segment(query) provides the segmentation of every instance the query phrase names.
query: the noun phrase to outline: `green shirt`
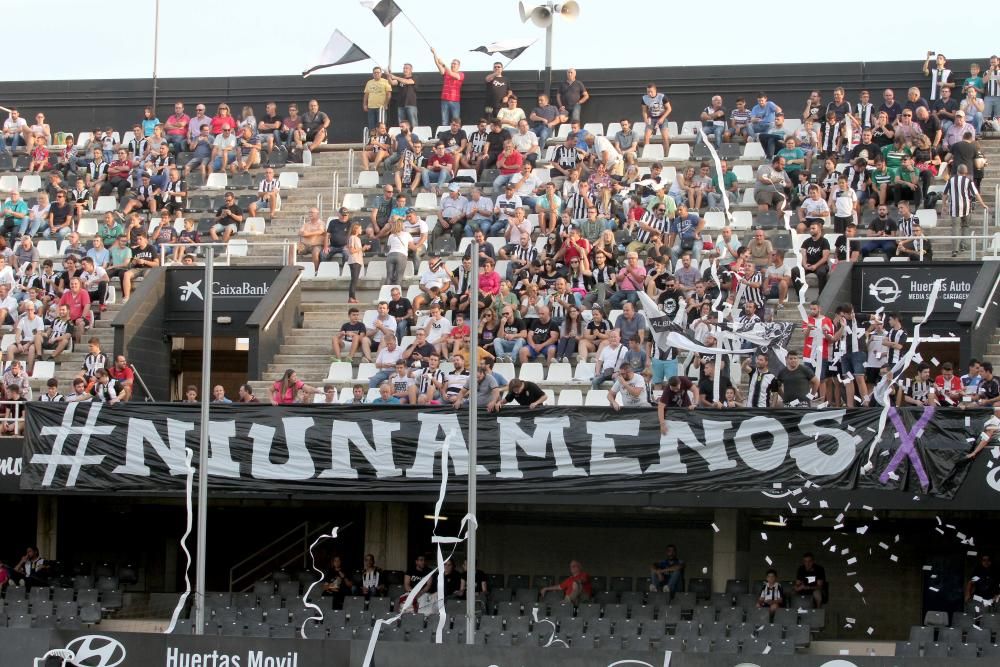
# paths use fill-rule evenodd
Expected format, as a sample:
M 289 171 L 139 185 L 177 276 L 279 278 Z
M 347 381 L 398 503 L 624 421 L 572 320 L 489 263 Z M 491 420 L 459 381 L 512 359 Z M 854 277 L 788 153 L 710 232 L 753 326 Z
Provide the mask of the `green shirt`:
M 655 196 L 651 197 L 647 203 L 646 210 L 652 212 L 658 204 L 664 204 L 666 209 L 665 217 L 669 219 L 669 218 L 673 217 L 676 211 L 676 203 L 672 197 L 665 194 L 662 200 Z
M 972 76 L 965 78 L 963 85 L 963 92 L 967 87 L 971 86 L 977 89 L 977 92 L 981 95 L 984 91 L 984 82 L 981 76 L 971 77 Z
M 726 171 L 724 175 L 724 188 L 720 188 L 718 180 L 718 172 L 713 173 L 712 182 L 713 187 L 718 191 L 724 190 L 728 191 L 737 180 L 737 177 L 735 173 L 731 171 Z
M 109 250 L 111 258 L 111 265 L 114 266 L 128 265 L 130 263 L 132 256 L 132 251 L 130 247 L 121 248 L 116 244 L 110 247 Z
M 106 248 L 111 249 L 119 237 L 124 233 L 122 225 L 116 222 L 110 228 L 106 225 L 102 224 L 99 229 L 98 234 L 101 238 Z
M 581 233 L 583 237 L 591 241 L 596 241 L 605 228 L 605 220 L 601 218 L 596 218 L 593 220 L 586 218 L 578 223 L 581 229 Z
M 914 184 L 919 184 L 919 171 L 916 169 L 907 170 L 901 167 L 897 172 L 898 179 Z
M 786 162 L 786 166 L 785 170 L 791 174 L 801 170 L 805 166 L 802 164 L 790 164 L 788 160 L 799 159 L 804 159 L 806 153 L 800 148 L 797 147 L 792 149 L 783 148 L 777 152 L 777 156 L 785 158 Z
M 911 148 L 904 146 L 902 150 L 897 151 L 893 143 L 882 148 L 882 153 L 886 161 L 886 165 L 890 168 L 898 169 L 901 165 L 903 156 L 912 154 Z
M 897 172 L 895 169 L 888 168 L 883 172 L 876 170 L 870 171 L 870 177 L 873 184 L 877 188 L 884 184 L 891 184 L 895 179 Z

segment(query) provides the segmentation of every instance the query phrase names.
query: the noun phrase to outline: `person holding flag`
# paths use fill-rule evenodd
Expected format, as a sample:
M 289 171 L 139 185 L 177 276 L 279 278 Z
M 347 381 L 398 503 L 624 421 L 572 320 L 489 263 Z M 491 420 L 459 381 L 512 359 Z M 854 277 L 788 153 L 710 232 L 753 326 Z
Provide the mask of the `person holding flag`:
M 460 70 L 461 62 L 457 59 L 453 59 L 447 68 L 444 62 L 437 54 L 435 49 L 431 46 L 431 51 L 438 69 L 443 78 L 441 97 L 441 126 L 449 126 L 451 119 L 461 117 L 461 91 L 466 74 Z

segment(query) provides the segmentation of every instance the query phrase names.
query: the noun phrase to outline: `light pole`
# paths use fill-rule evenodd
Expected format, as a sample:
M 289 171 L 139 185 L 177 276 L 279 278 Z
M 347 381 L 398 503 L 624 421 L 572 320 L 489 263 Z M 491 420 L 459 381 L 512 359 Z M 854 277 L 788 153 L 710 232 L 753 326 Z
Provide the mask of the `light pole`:
M 580 10 L 579 4 L 574 0 L 568 0 L 567 2 L 558 4 L 550 0 L 545 4 L 539 5 L 527 12 L 523 2 L 519 2 L 519 14 L 523 24 L 529 20 L 539 27 L 546 28 L 546 54 L 545 58 L 546 80 L 544 94 L 551 95 L 552 83 L 552 53 L 553 17 L 556 13 L 568 20 L 574 20 L 579 16 Z

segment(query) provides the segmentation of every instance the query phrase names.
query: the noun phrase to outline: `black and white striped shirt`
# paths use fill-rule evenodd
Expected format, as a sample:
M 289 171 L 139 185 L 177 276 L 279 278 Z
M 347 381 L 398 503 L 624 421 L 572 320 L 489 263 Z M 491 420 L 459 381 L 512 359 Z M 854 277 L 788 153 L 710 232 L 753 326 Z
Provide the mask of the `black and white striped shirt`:
M 519 244 L 513 252 L 513 258 L 531 263 L 537 260 L 538 256 L 538 252 L 536 248 L 530 245 L 525 247 Z
M 472 148 L 473 154 L 478 154 L 486 151 L 488 132 L 484 131 L 478 131 L 473 132 L 470 138 L 470 144 Z
M 118 381 L 112 378 L 106 385 L 96 381 L 92 390 L 94 398 L 99 402 L 109 402 L 118 396 L 120 392 L 118 385 Z
M 275 178 L 276 179 L 261 179 L 259 186 L 259 192 L 263 193 L 267 193 L 279 190 L 280 188 L 280 184 L 279 179 Z
M 901 218 L 898 222 L 897 227 L 898 235 L 901 237 L 913 236 L 913 229 L 915 224 L 919 224 L 919 219 L 915 216 L 909 216 L 911 217 Z
M 569 197 L 566 203 L 565 210 L 569 212 L 572 220 L 578 220 L 587 218 L 587 210 L 589 206 L 596 205 L 596 199 L 591 191 L 585 196 L 577 191 Z
M 432 370 L 428 367 L 419 375 L 418 382 L 418 395 L 425 395 L 436 382 L 439 385 L 445 381 L 445 375 L 442 369 Z
M 94 375 L 98 369 L 107 367 L 107 356 L 102 353 L 97 354 L 88 354 L 84 359 L 82 368 L 84 377 L 88 379 Z
M 186 192 L 185 182 L 180 179 L 176 181 L 169 181 L 165 184 L 161 194 L 163 201 L 166 202 L 170 201 L 172 197 L 171 193 L 176 192 Z
M 861 123 L 863 129 L 873 127 L 873 111 L 874 107 L 872 103 L 865 104 L 858 102 L 855 107 L 855 114 Z
M 67 334 L 69 324 L 70 324 L 69 320 L 64 320 L 58 317 L 52 324 L 51 329 L 47 338 L 51 342 L 55 342 L 61 337 Z
M 562 145 L 556 148 L 553 159 L 553 162 L 567 171 L 576 167 L 578 160 L 577 148 Z
M 470 289 L 469 274 L 463 266 L 459 266 L 455 271 L 453 275 L 454 279 L 452 284 L 457 286 L 455 293 L 458 294 L 463 294 Z
M 758 287 L 754 287 L 749 284 L 745 284 L 744 297 L 746 301 L 755 303 L 758 307 L 758 310 L 765 305 L 766 299 L 763 290 L 763 286 L 765 282 L 764 276 L 759 270 L 748 279 L 748 283 L 757 283 Z M 753 316 L 758 323 L 761 319 L 755 315 Z M 745 315 L 741 320 L 745 319 Z
M 74 201 L 81 202 L 90 199 L 90 191 L 85 187 L 79 187 L 72 190 L 71 194 Z
M 139 197 L 147 200 L 152 199 L 155 188 L 151 185 L 141 185 L 136 188 L 136 192 Z
M 168 167 L 173 164 L 173 158 L 170 156 L 163 156 L 159 155 L 151 160 L 151 164 L 152 164 L 156 172 L 159 173 L 166 167 Z
M 126 146 L 129 152 L 135 157 L 140 157 L 145 154 L 148 144 L 148 140 L 145 138 L 132 138 Z
M 952 217 L 966 217 L 972 213 L 972 207 L 978 195 L 978 191 L 972 179 L 966 176 L 956 174 L 949 179 L 945 187 L 945 194 L 949 202 L 949 211 Z
M 906 332 L 901 328 L 899 329 L 891 329 L 887 331 L 885 336 L 886 342 L 895 343 L 905 347 L 907 336 Z M 905 352 L 904 349 L 887 348 L 887 363 L 894 365 L 901 359 Z
M 65 402 L 65 397 L 61 394 L 58 393 L 51 397 L 48 393 L 44 393 L 39 397 L 39 401 L 44 402 Z
M 94 180 L 107 176 L 108 163 L 103 161 L 99 162 L 91 162 L 88 166 L 88 172 L 91 179 Z
M 753 408 L 763 408 L 768 407 L 768 400 L 769 388 L 776 376 L 768 371 L 760 372 L 755 368 L 751 373 L 749 379 L 747 400 L 746 407 Z
M 995 72 L 993 69 L 987 71 L 986 76 L 983 77 L 984 81 L 985 95 L 988 97 L 996 97 L 1000 96 L 1000 71 Z M 992 79 L 988 81 L 986 79 L 992 76 Z
M 852 354 L 856 352 L 863 352 L 861 345 L 861 338 L 864 334 L 864 329 L 858 326 L 855 320 L 846 321 L 844 328 L 844 336 L 837 342 L 836 349 L 838 353 L 845 354 Z
M 601 284 L 610 284 L 616 273 L 611 267 L 606 265 L 603 267 L 596 267 L 592 269 L 592 274 L 587 281 L 592 287 Z
M 666 230 L 666 218 L 657 218 L 655 214 L 647 211 L 639 222 L 660 232 L 661 236 Z M 653 233 L 637 225 L 635 231 L 634 237 L 637 242 L 645 244 L 649 244 Z
M 843 125 L 840 121 L 832 124 L 828 123 L 824 123 L 821 141 L 822 145 L 821 150 L 827 153 L 835 153 L 839 151 L 843 129 Z

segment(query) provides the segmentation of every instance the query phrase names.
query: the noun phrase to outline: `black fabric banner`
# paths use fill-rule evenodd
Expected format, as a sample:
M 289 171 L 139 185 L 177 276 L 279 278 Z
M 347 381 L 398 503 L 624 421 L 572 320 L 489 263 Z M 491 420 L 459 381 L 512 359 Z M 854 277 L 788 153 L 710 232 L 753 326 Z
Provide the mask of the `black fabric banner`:
M 984 410 L 933 409 L 851 410 L 669 410 L 667 433 L 661 434 L 655 409 L 550 408 L 534 410 L 508 409 L 499 414 L 480 412 L 478 424 L 478 489 L 482 495 L 520 493 L 647 493 L 689 491 L 754 491 L 811 480 L 827 488 L 903 490 L 952 498 L 969 472 L 965 458 L 989 413 Z M 209 473 L 213 490 L 262 493 L 433 493 L 440 483 L 441 453 L 447 439 L 451 490 L 463 489 L 468 459 L 467 413 L 443 408 L 298 405 L 277 407 L 259 404 L 211 406 Z M 185 446 L 197 452 L 200 406 L 179 404 L 57 404 L 36 402 L 29 405 L 20 488 L 37 491 L 181 491 L 186 477 Z M 869 466 L 869 451 L 880 429 L 880 418 L 885 420 Z

